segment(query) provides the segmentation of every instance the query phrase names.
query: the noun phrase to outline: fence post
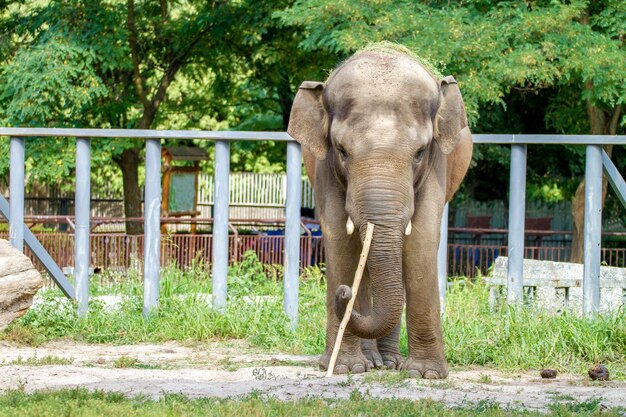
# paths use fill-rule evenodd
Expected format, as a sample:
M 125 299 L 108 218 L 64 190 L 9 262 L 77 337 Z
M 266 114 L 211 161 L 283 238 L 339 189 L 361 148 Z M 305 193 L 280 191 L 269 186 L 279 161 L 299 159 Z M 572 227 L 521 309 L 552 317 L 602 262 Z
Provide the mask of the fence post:
M 213 306 L 219 310 L 223 311 L 226 306 L 227 293 L 228 254 L 229 252 L 228 235 L 229 211 L 229 182 L 230 160 L 230 141 L 219 140 L 215 142 L 214 203 L 214 209 L 212 253 Z
M 447 253 L 448 249 L 448 229 L 449 205 L 447 202 L 443 209 L 440 228 L 440 238 L 437 256 L 437 265 L 440 303 L 440 309 L 441 313 L 445 312 L 447 283 L 448 261 Z
M 159 288 L 160 258 L 160 221 L 161 199 L 161 139 L 146 139 L 145 181 L 144 212 L 144 285 L 143 312 L 144 316 L 148 315 L 152 310 L 158 308 Z
M 509 209 L 508 242 L 507 300 L 508 303 L 521 303 L 523 299 L 523 271 L 524 249 L 525 207 L 526 171 L 527 144 L 512 144 L 511 149 L 510 180 Z
M 589 315 L 598 311 L 600 303 L 600 269 L 601 247 L 601 223 L 602 201 L 602 147 L 598 145 L 586 145 L 585 185 L 584 239 L 584 265 L 583 288 L 583 315 Z
M 77 138 L 76 145 L 76 174 L 75 211 L 75 238 L 74 245 L 75 263 L 74 268 L 75 290 L 75 297 L 78 303 L 78 315 L 83 316 L 88 312 L 89 282 L 90 244 L 89 238 L 90 232 L 90 138 Z
M 287 186 L 285 211 L 286 215 L 285 248 L 284 268 L 285 272 L 284 279 L 284 310 L 289 319 L 292 328 L 297 327 L 298 315 L 299 259 L 300 249 L 300 217 L 302 190 L 302 156 L 300 144 L 294 141 L 287 142 Z
M 25 139 L 22 137 L 10 137 L 10 186 L 9 217 L 9 240 L 12 246 L 22 252 L 24 249 L 24 234 L 23 230 L 24 224 L 24 178 L 25 156 Z

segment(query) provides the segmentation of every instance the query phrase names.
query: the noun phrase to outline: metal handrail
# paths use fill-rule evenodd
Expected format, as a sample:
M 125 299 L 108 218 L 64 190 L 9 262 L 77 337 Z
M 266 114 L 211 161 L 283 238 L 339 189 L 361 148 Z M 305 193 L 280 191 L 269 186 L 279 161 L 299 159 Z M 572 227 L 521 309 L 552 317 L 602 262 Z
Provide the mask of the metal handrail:
M 285 310 L 295 326 L 297 311 L 301 186 L 301 148 L 286 132 L 192 131 L 170 130 L 82 129 L 66 128 L 20 128 L 0 127 L 0 136 L 11 136 L 10 187 L 10 209 L 1 211 L 9 220 L 9 238 L 14 247 L 23 250 L 24 234 L 24 185 L 25 137 L 77 137 L 77 180 L 76 201 L 76 236 L 75 251 L 77 294 L 79 313 L 84 314 L 87 308 L 87 294 L 89 251 L 80 245 L 88 244 L 89 222 L 89 200 L 90 188 L 88 179 L 90 152 L 90 138 L 137 138 L 146 140 L 146 182 L 144 199 L 146 244 L 144 264 L 144 314 L 156 307 L 158 302 L 159 258 L 160 233 L 159 229 L 161 144 L 161 139 L 198 139 L 215 141 L 215 182 L 213 267 L 214 291 L 214 307 L 223 308 L 226 302 L 226 280 L 228 260 L 228 181 L 231 140 L 287 141 L 287 183 L 285 261 Z M 583 311 L 591 314 L 599 309 L 599 288 L 600 260 L 602 172 L 603 166 L 622 202 L 626 202 L 626 186 L 602 149 L 602 145 L 626 145 L 626 135 L 545 135 L 477 134 L 473 136 L 475 143 L 511 145 L 511 161 L 509 215 L 509 252 L 507 298 L 511 302 L 521 303 L 523 288 L 523 269 L 526 161 L 528 144 L 565 144 L 586 146 L 585 253 Z M 445 210 L 443 224 L 447 224 L 447 215 Z M 445 274 L 440 274 L 440 280 L 446 279 Z M 439 256 L 445 256 L 445 251 L 439 251 Z M 447 244 L 442 237 L 441 244 Z
M 248 140 L 257 141 L 295 141 L 287 132 L 272 132 L 224 131 L 163 130 L 127 129 L 55 128 L 24 128 L 0 127 L 0 136 L 29 137 L 71 137 L 112 138 L 161 139 L 195 139 L 237 141 Z M 558 144 L 581 145 L 626 145 L 626 135 L 553 135 L 531 134 L 472 134 L 474 143 L 483 143 L 509 145 L 516 144 Z

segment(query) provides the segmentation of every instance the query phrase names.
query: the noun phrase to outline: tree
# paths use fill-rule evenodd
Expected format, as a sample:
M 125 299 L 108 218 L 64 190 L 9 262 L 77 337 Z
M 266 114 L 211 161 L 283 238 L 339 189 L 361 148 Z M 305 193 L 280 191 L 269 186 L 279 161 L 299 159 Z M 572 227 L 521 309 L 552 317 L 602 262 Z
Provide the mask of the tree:
M 505 108 L 512 97 L 531 94 L 541 95 L 550 90 L 552 96 L 546 106 L 543 116 L 545 130 L 561 133 L 615 134 L 623 130 L 626 120 L 621 111 L 626 95 L 626 52 L 624 45 L 626 18 L 626 2 L 615 0 L 598 2 L 576 1 L 520 1 L 500 2 L 479 0 L 459 2 L 414 2 L 410 1 L 365 3 L 354 1 L 309 0 L 296 2 L 294 6 L 278 14 L 284 23 L 304 29 L 306 36 L 299 45 L 306 50 L 326 50 L 347 55 L 361 48 L 369 42 L 388 40 L 401 43 L 456 77 L 463 92 L 470 122 L 478 133 L 490 123 L 479 119 L 488 109 Z M 475 159 L 477 165 L 485 156 L 501 164 L 502 154 L 477 146 Z M 582 224 L 580 206 L 583 188 L 579 187 L 573 204 L 579 230 Z M 582 240 L 575 234 L 574 247 L 582 247 Z M 571 156 L 580 155 L 580 150 L 567 148 Z
M 236 128 L 254 130 L 286 130 L 295 87 L 311 72 L 319 73 L 324 68 L 313 64 L 323 63 L 329 54 L 302 52 L 297 47 L 298 37 L 292 28 L 283 26 L 273 14 L 276 8 L 288 6 L 290 2 L 180 2 L 96 1 L 72 0 L 68 2 L 55 0 L 44 3 L 30 2 L 7 13 L 7 21 L 21 21 L 19 28 L 12 27 L 14 42 L 8 42 L 12 57 L 2 68 L 4 76 L 0 80 L 1 118 L 10 126 L 56 126 L 134 128 Z M 94 169 L 99 170 L 112 159 L 122 171 L 126 217 L 141 217 L 140 183 L 138 170 L 141 160 L 141 140 L 93 140 Z M 74 166 L 72 141 L 47 139 L 45 145 L 34 139 L 28 141 L 30 161 L 38 160 L 28 172 L 39 180 L 47 181 L 70 176 Z M 284 170 L 284 143 L 236 143 L 233 147 L 233 169 Z M 141 223 L 127 221 L 127 232 L 140 233 Z
M 183 67 L 220 56 L 211 54 L 213 49 L 219 50 L 220 33 L 236 18 L 236 7 L 226 2 L 180 2 L 91 1 L 78 0 L 64 1 L 53 0 L 40 6 L 38 1 L 27 8 L 16 8 L 8 18 L 24 23 L 14 34 L 20 39 L 16 44 L 13 60 L 3 67 L 1 84 L 4 118 L 12 126 L 54 126 L 132 128 L 146 129 L 152 127 L 169 88 Z M 141 217 L 141 197 L 138 174 L 140 159 L 141 141 L 129 140 L 94 141 L 94 146 L 112 157 L 121 170 L 123 179 L 125 216 Z M 141 233 L 141 223 L 127 222 L 127 233 Z M 41 154 L 56 155 L 49 141 Z M 66 141 L 57 141 L 58 149 L 67 149 Z M 31 139 L 30 143 L 35 149 L 39 142 Z M 57 164 L 72 169 L 72 163 Z

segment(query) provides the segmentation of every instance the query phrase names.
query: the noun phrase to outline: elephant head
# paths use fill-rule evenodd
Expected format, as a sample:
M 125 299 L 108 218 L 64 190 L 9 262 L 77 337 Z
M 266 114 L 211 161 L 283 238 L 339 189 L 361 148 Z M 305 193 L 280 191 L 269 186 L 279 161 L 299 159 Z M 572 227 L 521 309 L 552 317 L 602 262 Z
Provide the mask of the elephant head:
M 399 321 L 403 309 L 402 254 L 405 235 L 411 233 L 415 199 L 433 167 L 445 163 L 445 156 L 453 150 L 467 125 L 464 105 L 454 77 L 446 77 L 440 80 L 409 55 L 395 51 L 374 51 L 359 53 L 334 70 L 325 83 L 308 81 L 301 84 L 293 104 L 288 132 L 322 163 L 327 164 L 334 174 L 337 184 L 345 194 L 346 229 L 349 235 L 356 229 L 363 240 L 367 221 L 376 225 L 367 264 L 373 301 L 371 315 L 365 316 L 353 311 L 348 327 L 353 334 L 366 338 L 378 338 L 390 332 Z M 337 288 L 337 314 L 342 315 L 350 290 L 344 286 Z

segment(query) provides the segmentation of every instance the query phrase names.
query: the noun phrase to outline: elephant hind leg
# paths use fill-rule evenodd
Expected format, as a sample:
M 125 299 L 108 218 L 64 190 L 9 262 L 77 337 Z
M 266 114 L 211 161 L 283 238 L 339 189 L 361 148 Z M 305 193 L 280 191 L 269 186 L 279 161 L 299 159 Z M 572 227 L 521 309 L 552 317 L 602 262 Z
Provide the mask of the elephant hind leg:
M 379 352 L 377 347 L 376 340 L 368 339 L 361 339 L 361 349 L 363 354 L 366 358 L 371 368 L 379 369 L 384 366 L 383 358 Z
M 389 335 L 386 336 L 377 340 L 377 344 L 378 350 L 382 358 L 384 367 L 388 369 L 400 369 L 404 359 L 401 354 L 399 348 L 399 340 L 401 325 L 399 322 Z

